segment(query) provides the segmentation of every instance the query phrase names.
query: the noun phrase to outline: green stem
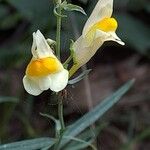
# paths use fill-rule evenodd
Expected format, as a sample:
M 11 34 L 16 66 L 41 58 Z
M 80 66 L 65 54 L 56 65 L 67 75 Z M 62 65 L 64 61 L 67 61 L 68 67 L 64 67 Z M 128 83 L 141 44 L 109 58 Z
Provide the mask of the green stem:
M 72 59 L 72 55 L 71 54 L 63 64 L 64 67 L 66 67 Z
M 57 143 L 56 144 L 55 143 L 54 150 L 60 150 L 60 145 L 62 138 L 63 135 L 60 135 L 60 136 Z
M 69 78 L 71 78 L 76 72 L 80 67 L 80 65 L 76 64 L 74 64 L 69 71 Z
M 65 125 L 63 115 L 63 100 L 61 96 L 59 94 L 58 96 L 58 115 L 61 126 L 60 134 L 59 135 L 58 140 L 55 145 L 54 148 L 54 150 L 59 150 L 60 148 L 59 149 L 60 145 L 63 135 L 63 133 L 65 129 Z
M 61 16 L 57 16 L 57 25 L 56 38 L 56 55 L 58 58 L 59 60 L 60 58 L 60 49 L 61 41 L 60 43 L 61 33 Z M 58 7 L 58 13 L 61 14 L 61 7 Z M 57 5 L 61 4 L 61 0 L 58 0 L 57 4 L 59 4 Z
M 61 96 L 59 94 L 57 95 L 58 97 L 58 115 L 61 126 L 61 128 L 60 133 L 58 139 L 58 143 L 57 141 L 54 147 L 54 150 L 59 150 L 59 146 L 63 135 L 63 131 L 65 130 L 65 127 L 63 115 L 63 103 L 62 99 L 63 100 Z M 61 7 L 58 7 L 57 9 L 58 13 L 60 16 L 55 17 L 57 18 L 57 24 L 56 39 L 56 55 L 59 60 L 60 60 L 60 55 L 61 43 L 61 11 L 62 11 Z M 63 0 L 56 0 L 57 5 L 60 5 L 62 1 Z
M 65 127 L 63 115 L 63 103 L 62 99 L 63 101 L 62 97 L 58 97 L 58 114 L 61 126 L 61 134 L 65 129 Z
M 60 48 L 61 36 L 60 32 L 61 34 L 61 17 L 59 16 L 57 16 L 57 26 L 56 41 L 56 54 L 59 59 L 60 59 Z M 61 130 L 63 131 L 65 128 L 63 117 L 63 106 L 62 97 L 58 95 L 58 114 L 61 125 Z M 61 7 L 58 7 L 58 12 L 61 16 Z M 58 0 L 57 3 L 57 5 L 60 5 L 62 1 L 60 0 Z

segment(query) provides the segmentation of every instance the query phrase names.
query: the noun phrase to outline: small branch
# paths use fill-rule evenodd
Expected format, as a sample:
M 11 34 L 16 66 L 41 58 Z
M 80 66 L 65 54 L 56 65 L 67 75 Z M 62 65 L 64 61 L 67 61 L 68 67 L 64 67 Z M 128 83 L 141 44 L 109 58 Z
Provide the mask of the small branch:
M 60 5 L 62 1 L 61 0 L 57 0 L 56 2 L 58 7 L 57 10 L 59 15 L 56 16 L 57 20 L 57 24 L 56 39 L 56 55 L 59 60 L 60 60 L 61 44 L 61 13 L 62 9 L 61 8 L 59 5 Z M 63 115 L 63 100 L 61 96 L 61 95 L 58 94 L 57 97 L 58 95 L 58 115 L 61 126 L 60 134 L 58 138 L 58 140 L 55 145 L 54 148 L 54 150 L 59 150 L 60 143 L 62 139 L 63 133 L 63 132 L 65 129 L 65 127 Z
M 63 101 L 62 97 L 58 96 L 58 114 L 61 126 L 61 131 L 62 133 L 65 129 L 65 125 L 63 115 Z
M 70 64 L 68 63 L 72 60 L 72 56 L 71 54 L 63 64 L 63 66 L 66 66 L 68 64 Z
M 56 38 L 56 55 L 58 58 L 59 60 L 60 58 L 60 52 L 61 40 L 60 42 L 61 38 L 60 40 L 61 36 L 61 16 L 57 16 L 57 25 Z M 61 7 L 58 7 L 58 13 L 61 14 Z M 59 4 L 57 5 L 61 4 L 61 0 L 58 0 L 57 4 Z

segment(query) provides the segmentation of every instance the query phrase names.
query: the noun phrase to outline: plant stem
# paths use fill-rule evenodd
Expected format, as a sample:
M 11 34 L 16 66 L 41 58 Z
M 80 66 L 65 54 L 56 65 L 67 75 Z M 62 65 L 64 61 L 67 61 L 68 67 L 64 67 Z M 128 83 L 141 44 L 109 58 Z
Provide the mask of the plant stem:
M 63 133 L 65 129 L 65 125 L 63 115 L 63 100 L 61 96 L 59 94 L 58 97 L 58 115 L 61 126 L 61 131 L 60 129 L 59 138 L 58 136 L 57 141 L 54 147 L 54 150 L 58 150 L 61 148 L 59 148 L 63 135 Z
M 62 97 L 59 97 L 58 95 L 58 114 L 61 126 L 61 134 L 65 129 L 65 127 L 63 115 L 63 103 L 62 99 L 63 101 Z
M 60 59 L 60 50 L 61 36 L 61 17 L 62 16 L 57 16 L 57 26 L 56 41 L 56 54 L 59 59 Z M 61 125 L 61 130 L 62 132 L 65 128 L 63 116 L 63 106 L 62 97 L 58 95 L 58 114 Z M 58 7 L 58 13 L 61 15 L 61 7 Z M 61 4 L 62 0 L 58 0 L 57 3 L 57 5 Z
M 60 150 L 60 143 L 62 139 L 62 136 L 64 135 L 60 135 L 60 136 L 57 143 L 55 144 L 54 149 L 55 150 Z
M 72 60 L 72 56 L 71 54 L 63 64 L 64 67 L 66 67 L 66 65 Z
M 58 58 L 59 60 L 60 58 L 60 49 L 61 41 L 60 43 L 61 33 L 61 16 L 57 16 L 57 25 L 56 38 L 56 55 Z M 58 7 L 58 13 L 61 14 L 61 7 Z M 57 4 L 59 4 L 57 5 L 61 4 L 61 0 L 58 0 Z
M 58 94 L 58 115 L 61 126 L 60 134 L 58 140 L 59 141 L 55 144 L 54 149 L 55 150 L 59 150 L 59 147 L 63 134 L 64 129 L 65 131 L 65 127 L 63 115 L 63 103 L 61 95 Z M 59 60 L 60 60 L 60 56 L 61 40 L 61 16 L 57 16 L 57 24 L 56 39 L 56 55 Z M 61 7 L 58 7 L 58 14 L 62 15 L 61 14 Z M 57 0 L 57 5 L 61 4 L 62 1 L 61 0 Z
M 80 67 L 79 65 L 75 64 L 74 64 L 69 71 L 69 78 L 71 78 L 76 72 Z

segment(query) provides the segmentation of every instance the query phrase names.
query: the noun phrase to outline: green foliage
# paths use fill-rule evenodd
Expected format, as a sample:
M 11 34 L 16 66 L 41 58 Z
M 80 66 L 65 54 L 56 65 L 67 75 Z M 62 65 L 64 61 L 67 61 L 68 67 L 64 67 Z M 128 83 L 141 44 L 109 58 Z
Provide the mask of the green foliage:
M 87 70 L 86 70 L 82 72 L 79 76 L 73 79 L 68 81 L 68 84 L 72 85 L 77 83 L 81 81 L 81 80 L 85 78 L 85 76 L 86 76 L 90 73 L 91 69 Z
M 83 13 L 85 16 L 86 14 L 83 8 L 77 5 L 74 5 L 70 3 L 67 3 L 65 0 L 62 4 L 62 8 L 67 11 L 77 11 Z
M 55 130 L 56 134 L 55 132 L 56 137 L 60 136 L 61 129 L 61 125 L 59 120 L 55 119 L 54 117 L 47 114 L 40 113 L 40 115 L 47 118 L 51 120 L 55 123 Z
M 26 140 L 12 143 L 8 144 L 0 145 L 0 150 L 35 150 L 44 148 L 49 146 L 49 149 L 55 142 L 55 140 L 51 138 L 47 138 L 49 137 L 45 138 L 39 138 L 30 140 Z
M 114 104 L 118 102 L 123 95 L 130 89 L 134 82 L 134 80 L 131 80 L 124 85 L 118 90 L 109 97 L 105 99 L 98 105 L 89 112 L 82 117 L 70 126 L 66 128 L 62 135 L 62 141 L 60 141 L 59 145 L 61 148 L 71 141 L 73 141 L 72 140 L 83 144 L 80 145 L 80 143 L 74 150 L 80 149 L 81 147 L 85 147 L 90 146 L 94 148 L 91 144 L 91 143 L 95 137 L 92 137 L 90 133 L 89 135 L 90 130 L 88 130 L 85 132 L 81 134 L 81 132 L 91 125 L 96 121 L 102 117 Z M 30 150 L 42 148 L 52 146 L 55 142 L 55 140 L 50 138 L 42 138 L 40 139 L 36 139 L 18 142 L 17 142 L 10 144 L 5 144 L 0 146 L 0 150 L 5 148 L 13 150 L 13 149 L 16 150 L 22 149 L 23 150 L 28 149 Z M 56 128 L 58 128 L 58 121 L 54 118 L 46 114 L 40 114 L 51 119 L 55 121 L 53 122 L 56 122 Z M 79 135 L 79 138 L 74 138 L 78 135 Z M 96 131 L 100 131 L 97 127 L 96 130 Z M 83 138 L 83 140 L 81 139 L 80 138 Z M 72 142 L 71 146 L 73 144 Z
M 102 129 L 103 130 L 106 126 L 105 122 L 104 124 L 98 125 L 94 126 L 96 127 L 91 127 L 86 130 L 77 136 L 78 139 L 83 139 L 81 140 L 87 141 L 85 143 L 77 141 L 73 141 L 73 140 L 68 143 L 64 148 L 66 150 L 70 150 L 68 149 L 74 148 L 74 150 L 80 150 L 87 147 L 94 142 L 94 141 L 100 133 Z
M 0 103 L 11 102 L 17 103 L 19 101 L 18 98 L 14 97 L 0 96 Z
M 67 17 L 67 15 L 58 14 L 60 13 L 58 12 L 59 10 L 58 11 L 56 10 L 60 8 L 62 11 L 71 11 L 69 12 L 73 11 L 77 11 L 83 13 L 85 16 L 86 14 L 83 8 L 77 5 L 74 5 L 70 3 L 67 3 L 67 1 L 63 1 L 60 5 L 59 2 L 54 9 L 54 14 L 59 17 Z
M 76 136 L 89 126 L 93 124 L 96 121 L 101 118 L 102 115 L 106 113 L 106 111 L 108 111 L 114 104 L 118 102 L 123 95 L 128 91 L 133 84 L 134 82 L 134 80 L 132 80 L 128 82 L 124 85 L 117 91 L 112 95 L 109 97 L 105 99 L 98 105 L 93 109 L 78 120 L 72 125 L 66 129 L 66 130 L 63 134 L 64 137 L 74 137 Z M 70 139 L 63 139 L 61 143 L 61 146 L 63 146 L 70 141 L 68 140 Z

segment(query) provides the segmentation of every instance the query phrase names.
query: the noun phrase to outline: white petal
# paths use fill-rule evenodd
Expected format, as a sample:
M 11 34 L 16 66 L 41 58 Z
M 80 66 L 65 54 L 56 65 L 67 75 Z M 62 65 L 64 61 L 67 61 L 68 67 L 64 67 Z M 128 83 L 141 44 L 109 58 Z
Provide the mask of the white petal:
M 95 35 L 95 39 L 99 38 L 100 40 L 104 41 L 111 36 L 110 35 L 110 34 L 101 30 L 98 30 L 97 28 Z
M 83 38 L 83 36 L 80 36 L 75 42 L 73 45 L 74 53 L 75 60 L 78 65 L 79 63 L 81 67 L 81 65 L 86 63 L 88 58 L 87 57 L 89 56 L 87 56 L 89 52 L 88 53 L 89 49 L 90 48 L 86 47 L 86 39 Z
M 69 75 L 68 71 L 65 69 L 64 69 L 58 73 L 54 74 L 52 74 L 50 75 L 51 79 L 51 83 L 50 88 L 52 91 L 58 92 L 62 90 L 67 86 Z
M 31 49 L 32 54 L 34 58 L 37 58 L 38 57 L 36 51 L 36 47 L 37 49 L 36 44 L 36 35 L 34 31 L 33 36 L 33 41 Z
M 75 58 L 79 66 L 81 66 L 87 63 L 93 56 L 103 43 L 104 41 L 100 38 L 98 38 L 92 41 L 94 42 L 88 47 L 84 45 L 86 45 L 85 40 L 87 40 L 82 37 L 84 36 L 80 36 L 74 44 L 73 46 L 75 55 Z
M 125 43 L 119 38 L 115 32 L 109 32 L 110 36 L 107 40 L 104 41 L 114 41 L 120 44 L 121 45 L 125 45 Z
M 48 50 L 49 49 L 49 45 L 47 43 L 45 38 L 42 33 L 38 30 L 37 29 L 36 36 L 36 40 L 37 48 L 39 49 Z
M 42 77 L 38 79 L 38 83 L 41 90 L 48 90 L 49 89 L 51 84 L 51 80 L 50 76 L 44 76 L 46 77 Z
M 95 36 L 91 42 L 92 43 L 88 43 L 88 42 L 85 37 L 84 39 L 83 36 L 80 36 L 74 44 L 73 46 L 75 53 L 74 51 L 75 55 L 75 58 L 77 62 L 77 63 L 80 67 L 85 64 L 93 57 L 96 52 L 102 45 L 105 41 L 114 41 L 119 43 L 120 44 L 124 45 L 124 41 L 123 43 L 120 38 L 114 33 L 116 32 L 112 33 L 113 32 L 109 33 L 99 30 L 96 30 Z
M 104 18 L 110 18 L 112 14 L 113 10 L 113 0 L 99 0 L 90 16 L 85 25 L 83 31 L 83 36 L 85 36 L 89 30 L 94 24 L 98 22 Z
M 26 91 L 30 94 L 36 96 L 42 93 L 42 91 L 36 82 L 30 78 L 26 76 L 24 76 L 23 80 L 23 84 Z
M 50 56 L 54 56 L 52 50 L 48 44 L 45 38 L 42 33 L 38 30 L 37 31 L 35 34 L 36 48 L 37 46 L 36 52 L 39 58 L 49 57 Z

